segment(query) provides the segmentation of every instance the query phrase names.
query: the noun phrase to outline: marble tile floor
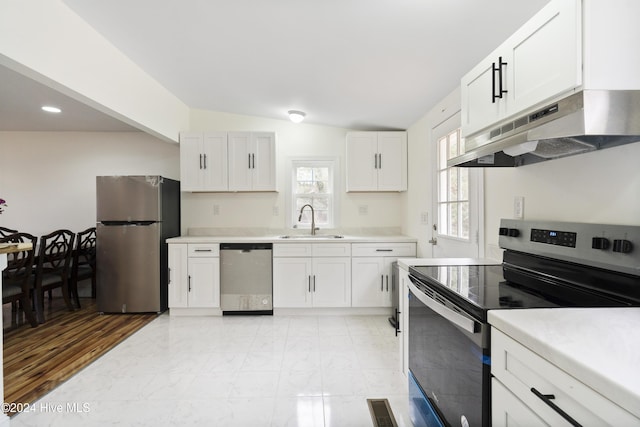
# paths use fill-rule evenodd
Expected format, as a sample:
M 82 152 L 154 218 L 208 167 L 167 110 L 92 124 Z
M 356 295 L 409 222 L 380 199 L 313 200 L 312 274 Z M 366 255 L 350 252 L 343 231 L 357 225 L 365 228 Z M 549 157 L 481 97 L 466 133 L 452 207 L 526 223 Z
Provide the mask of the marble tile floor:
M 34 426 L 103 426 L 107 425 L 140 426 L 341 426 L 373 426 L 366 398 L 387 398 L 399 426 L 411 426 L 408 411 L 406 377 L 400 372 L 398 340 L 385 316 L 281 316 L 171 317 L 165 313 L 31 406 L 30 411 L 18 414 L 11 419 L 11 427 Z

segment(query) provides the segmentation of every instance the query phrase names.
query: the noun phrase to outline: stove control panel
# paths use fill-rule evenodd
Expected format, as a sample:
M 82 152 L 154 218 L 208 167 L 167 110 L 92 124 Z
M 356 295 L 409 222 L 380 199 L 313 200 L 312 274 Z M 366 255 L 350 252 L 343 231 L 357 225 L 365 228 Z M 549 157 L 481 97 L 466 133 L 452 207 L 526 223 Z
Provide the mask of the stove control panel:
M 500 248 L 565 260 L 571 262 L 614 270 L 640 276 L 640 239 L 640 225 L 632 225 L 598 224 L 548 221 L 503 219 L 500 221 L 499 238 Z
M 571 247 L 575 247 L 577 234 L 574 232 L 551 230 L 532 228 L 531 231 L 531 236 L 530 240 L 533 242 L 545 243 L 547 244 Z

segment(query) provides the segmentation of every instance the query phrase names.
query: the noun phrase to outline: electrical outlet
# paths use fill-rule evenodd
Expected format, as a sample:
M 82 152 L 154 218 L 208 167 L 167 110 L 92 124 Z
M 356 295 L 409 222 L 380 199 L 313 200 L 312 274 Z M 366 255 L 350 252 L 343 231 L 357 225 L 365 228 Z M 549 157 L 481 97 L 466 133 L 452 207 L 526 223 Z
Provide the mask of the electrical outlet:
M 219 205 L 215 204 L 213 206 L 213 215 L 219 215 L 220 213 L 220 209 Z
M 524 215 L 524 197 L 522 196 L 518 196 L 514 197 L 514 218 L 517 219 L 523 219 Z
M 368 215 L 368 205 L 360 205 L 358 208 L 359 215 Z
M 279 216 L 279 207 L 277 206 L 273 206 L 272 211 L 273 216 Z
M 428 212 L 421 212 L 420 215 L 420 223 L 423 225 L 427 225 L 428 223 Z

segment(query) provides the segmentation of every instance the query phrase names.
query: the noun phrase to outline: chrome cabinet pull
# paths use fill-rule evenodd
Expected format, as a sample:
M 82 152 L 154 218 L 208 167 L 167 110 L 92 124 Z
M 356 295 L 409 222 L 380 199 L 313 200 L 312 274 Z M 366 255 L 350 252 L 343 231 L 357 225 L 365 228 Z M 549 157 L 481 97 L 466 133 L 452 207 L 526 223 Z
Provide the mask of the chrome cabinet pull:
M 576 427 L 582 427 L 582 425 L 576 421 L 564 411 L 553 402 L 551 400 L 555 399 L 555 395 L 551 394 L 543 394 L 533 387 L 530 390 L 530 391 L 561 416 L 568 422 L 572 425 Z

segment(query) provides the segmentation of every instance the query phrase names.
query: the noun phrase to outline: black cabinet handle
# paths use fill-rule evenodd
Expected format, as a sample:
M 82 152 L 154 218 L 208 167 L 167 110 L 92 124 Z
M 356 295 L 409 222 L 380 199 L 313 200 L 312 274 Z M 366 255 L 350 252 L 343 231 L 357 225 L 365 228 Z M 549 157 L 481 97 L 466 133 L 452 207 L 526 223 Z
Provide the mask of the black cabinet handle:
M 202 163 L 202 154 L 200 154 L 199 157 L 199 166 L 200 164 L 199 168 L 201 169 L 203 168 Z
M 546 394 L 548 395 L 543 394 L 537 390 L 533 386 L 530 391 L 545 403 L 572 425 L 576 427 L 582 427 L 582 425 L 576 421 L 553 402 L 551 400 L 555 399 L 555 395 L 551 394 Z
M 374 169 L 378 169 L 378 162 L 377 164 L 378 159 L 377 154 L 374 153 Z
M 204 169 L 207 169 L 207 155 L 205 154 L 203 155 L 204 163 Z
M 316 277 L 317 276 L 313 275 L 313 290 L 315 294 L 316 291 Z
M 381 169 L 382 169 L 382 164 L 381 155 L 379 152 L 378 157 L 378 168 Z
M 389 277 L 388 275 L 384 276 L 386 277 L 386 291 L 389 292 Z
M 252 168 L 255 169 L 255 154 L 251 154 L 252 162 Z
M 188 279 L 188 292 L 192 291 L 191 290 L 191 277 L 189 274 Z
M 168 284 L 171 284 L 171 268 L 168 268 Z
M 492 63 L 492 103 L 496 103 L 496 99 L 502 99 L 504 94 L 509 92 L 503 89 L 503 67 L 506 67 L 507 63 L 503 61 L 500 55 L 497 67 L 495 62 Z M 498 89 L 496 92 L 496 72 L 497 74 L 498 85 Z
M 308 278 L 308 291 L 311 292 L 311 275 L 309 275 Z

